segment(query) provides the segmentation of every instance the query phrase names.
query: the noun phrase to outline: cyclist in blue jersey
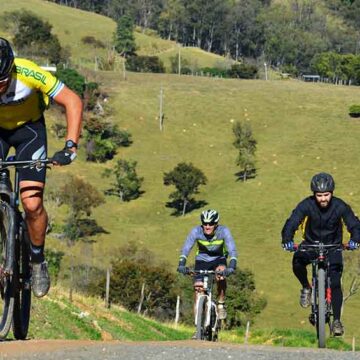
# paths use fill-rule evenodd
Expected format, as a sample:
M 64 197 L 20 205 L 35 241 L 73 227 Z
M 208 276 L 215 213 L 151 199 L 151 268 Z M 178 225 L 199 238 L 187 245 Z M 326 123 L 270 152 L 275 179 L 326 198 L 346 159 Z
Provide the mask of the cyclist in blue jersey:
M 54 154 L 52 159 L 56 165 L 69 165 L 76 157 L 77 143 L 79 139 L 82 119 L 82 102 L 79 96 L 49 72 L 44 70 L 33 62 L 26 59 L 15 57 L 9 42 L 5 38 L 0 38 L 0 158 L 5 160 L 11 147 L 15 148 L 17 160 L 34 160 L 47 158 L 47 141 L 45 121 L 43 114 L 51 98 L 64 108 L 67 122 L 67 128 L 66 139 L 64 148 Z M 30 168 L 19 169 L 21 202 L 25 213 L 25 218 L 31 241 L 32 290 L 35 296 L 40 297 L 45 296 L 50 287 L 50 280 L 44 254 L 45 236 L 48 218 L 43 203 L 43 196 L 47 169 L 32 167 Z
M 215 210 L 206 210 L 201 213 L 201 225 L 194 227 L 189 234 L 182 249 L 177 270 L 180 273 L 185 274 L 187 270 L 186 265 L 187 258 L 192 248 L 196 244 L 198 248 L 195 260 L 195 270 L 218 270 L 223 272 L 223 276 L 217 276 L 218 300 L 218 313 L 219 319 L 225 319 L 227 315 L 225 305 L 226 282 L 225 278 L 231 275 L 235 271 L 237 263 L 237 253 L 235 243 L 230 231 L 227 227 L 219 224 L 219 213 Z M 202 292 L 203 282 L 203 275 L 196 275 L 194 280 L 195 296 Z M 227 258 L 230 257 L 229 266 L 227 266 Z

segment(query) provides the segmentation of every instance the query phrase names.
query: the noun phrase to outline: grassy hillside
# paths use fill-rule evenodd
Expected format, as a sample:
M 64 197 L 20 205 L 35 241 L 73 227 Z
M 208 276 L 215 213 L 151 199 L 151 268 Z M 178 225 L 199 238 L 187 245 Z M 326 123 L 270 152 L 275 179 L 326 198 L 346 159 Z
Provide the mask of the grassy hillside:
M 162 324 L 146 317 L 131 313 L 116 305 L 112 305 L 110 309 L 105 308 L 102 300 L 91 297 L 84 297 L 78 294 L 73 294 L 73 301 L 69 302 L 68 295 L 64 289 L 59 287 L 54 287 L 44 299 L 33 299 L 30 327 L 28 337 L 32 339 L 78 339 L 99 340 L 146 341 L 185 340 L 190 338 L 193 332 L 193 327 L 176 326 L 172 323 Z M 247 341 L 251 344 L 263 344 L 279 346 L 317 347 L 315 333 L 299 330 L 289 330 L 268 329 L 252 331 Z M 220 332 L 220 342 L 243 343 L 245 335 L 243 330 Z M 343 350 L 351 350 L 351 346 L 339 339 L 327 341 L 327 348 Z
M 63 6 L 42 0 L 14 0 L 12 1 L 0 0 L 0 15 L 7 11 L 13 11 L 23 9 L 34 12 L 43 19 L 49 22 L 53 27 L 53 32 L 58 36 L 62 46 L 68 47 L 71 51 L 71 59 L 76 64 L 87 67 L 94 68 L 94 62 L 95 56 L 107 58 L 107 49 L 96 49 L 89 45 L 83 44 L 81 40 L 84 36 L 92 36 L 98 40 L 101 40 L 108 48 L 112 48 L 113 36 L 116 26 L 115 22 L 111 19 L 97 14 Z M 168 57 L 172 54 L 177 54 L 177 46 L 175 42 L 162 39 L 153 31 L 149 31 L 142 33 L 140 29 L 136 29 L 135 33 L 135 37 L 139 55 L 158 55 L 165 63 L 168 69 Z M 197 48 L 186 49 L 185 55 L 191 63 L 200 67 L 212 66 L 219 63 L 226 63 L 225 59 L 220 56 L 205 52 Z M 2 26 L 0 30 L 0 35 L 6 36 L 11 39 L 11 35 Z
M 145 245 L 170 262 L 175 269 L 178 255 L 184 239 L 190 228 L 198 223 L 199 210 L 180 218 L 171 216 L 172 210 L 165 207 L 171 189 L 162 185 L 163 172 L 171 170 L 179 161 L 191 162 L 204 171 L 209 181 L 197 197 L 220 211 L 223 223 L 230 227 L 238 245 L 240 254 L 240 266 L 249 268 L 256 274 L 257 288 L 268 297 L 268 306 L 257 322 L 257 326 L 295 327 L 311 329 L 307 321 L 308 312 L 298 307 L 299 287 L 291 272 L 291 256 L 283 252 L 279 246 L 280 232 L 284 222 L 297 202 L 309 194 L 309 180 L 314 173 L 321 171 L 332 172 L 337 183 L 336 194 L 352 204 L 358 214 L 360 193 L 357 184 L 359 173 L 356 165 L 359 146 L 360 124 L 347 116 L 348 105 L 358 102 L 359 88 L 304 83 L 293 81 L 243 81 L 210 79 L 171 75 L 152 75 L 130 74 L 128 81 L 117 80 L 115 74 L 103 73 L 103 86 L 111 93 L 110 103 L 116 110 L 113 121 L 130 130 L 135 142 L 130 148 L 120 150 L 117 157 L 138 160 L 138 173 L 145 178 L 142 198 L 128 203 L 122 203 L 114 197 L 108 197 L 106 205 L 96 209 L 95 215 L 100 225 L 111 233 L 99 236 L 93 250 L 94 260 L 102 263 L 114 253 L 114 248 L 131 240 Z M 258 177 L 244 184 L 236 180 L 235 151 L 232 145 L 232 120 L 243 120 L 251 122 L 258 145 Z M 80 161 L 70 170 L 84 176 L 101 190 L 108 189 L 110 182 L 100 176 L 102 170 L 112 164 L 87 164 Z M 360 313 L 360 300 L 355 296 L 349 300 L 344 310 L 344 317 L 348 336 L 359 333 L 357 326 L 350 321 L 355 315 Z M 165 130 L 160 133 L 157 117 L 160 85 L 165 91 Z
M 102 300 L 94 298 L 86 298 L 75 294 L 72 304 L 68 299 L 68 296 L 64 290 L 60 288 L 53 288 L 48 296 L 42 300 L 34 299 L 33 301 L 31 322 L 29 332 L 29 337 L 39 339 L 80 339 L 103 340 L 173 340 L 188 339 L 191 334 L 191 329 L 182 327 L 176 330 L 172 325 L 161 324 L 150 319 L 130 313 L 120 307 L 113 306 L 109 309 L 105 308 Z
M 168 260 L 175 271 L 178 255 L 184 239 L 191 227 L 199 223 L 199 210 L 182 217 L 171 216 L 172 210 L 167 208 L 168 195 L 173 190 L 163 186 L 163 172 L 171 170 L 179 161 L 191 162 L 204 171 L 209 181 L 197 197 L 220 211 L 222 223 L 230 227 L 238 245 L 240 267 L 249 268 L 255 273 L 258 290 L 268 298 L 268 306 L 256 323 L 257 327 L 298 328 L 313 331 L 307 321 L 308 311 L 301 309 L 298 304 L 299 287 L 291 272 L 291 256 L 283 252 L 279 246 L 280 232 L 284 222 L 297 202 L 309 194 L 309 180 L 314 173 L 321 171 L 332 172 L 337 183 L 336 194 L 351 204 L 360 215 L 360 200 L 358 158 L 360 151 L 360 122 L 348 119 L 347 112 L 349 105 L 359 102 L 359 88 L 305 83 L 294 81 L 246 81 L 211 79 L 172 75 L 130 74 L 127 81 L 123 81 L 119 73 L 99 72 L 95 76 L 110 95 L 109 102 L 115 111 L 112 120 L 132 133 L 134 142 L 131 147 L 119 151 L 117 158 L 138 160 L 138 173 L 145 178 L 142 198 L 128 203 L 121 203 L 116 197 L 107 197 L 107 203 L 95 210 L 94 214 L 99 224 L 110 233 L 97 236 L 95 244 L 78 245 L 74 251 L 78 258 L 105 267 L 116 253 L 115 248 L 132 240 L 145 245 L 157 253 L 159 259 Z M 84 35 L 93 35 L 97 38 L 110 38 L 115 25 L 109 19 L 37 0 L 11 2 L 0 0 L 1 11 L 23 7 L 35 9 L 39 15 L 50 19 L 63 44 L 79 45 L 79 50 L 74 49 L 74 56 L 92 58 L 91 53 L 80 44 L 79 39 Z M 236 180 L 235 174 L 238 170 L 235 164 L 236 152 L 232 145 L 232 123 L 237 120 L 250 121 L 258 144 L 257 162 L 258 176 L 253 180 L 243 183 Z M 113 165 L 84 163 L 84 153 L 81 149 L 79 159 L 72 167 L 52 171 L 49 176 L 49 185 L 64 182 L 64 173 L 78 173 L 102 191 L 110 187 L 110 180 L 101 178 L 102 169 Z M 360 333 L 355 319 L 360 315 L 360 299 L 357 294 L 347 302 L 343 312 L 347 339 Z M 165 130 L 160 133 L 157 119 L 160 87 L 164 89 Z M 54 207 L 49 209 L 58 223 L 64 215 L 65 209 Z M 48 244 L 58 248 L 64 247 L 60 241 L 49 237 Z M 62 145 L 50 136 L 50 151 Z M 50 125 L 53 120 L 50 112 L 47 117 Z M 347 277 L 344 283 L 345 290 L 348 285 Z M 162 49 L 164 54 L 173 50 Z

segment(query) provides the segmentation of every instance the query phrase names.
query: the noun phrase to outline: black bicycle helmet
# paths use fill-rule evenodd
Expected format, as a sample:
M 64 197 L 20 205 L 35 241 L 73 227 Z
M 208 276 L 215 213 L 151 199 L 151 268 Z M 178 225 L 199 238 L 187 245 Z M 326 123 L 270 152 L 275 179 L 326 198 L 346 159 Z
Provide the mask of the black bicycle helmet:
M 14 61 L 14 55 L 11 47 L 9 42 L 5 39 L 0 37 L 0 80 L 3 80 L 7 78 L 11 72 L 13 67 Z
M 215 210 L 208 209 L 210 210 L 206 210 L 201 213 L 201 220 L 202 224 L 207 223 L 217 224 L 219 221 L 219 213 Z
M 314 175 L 311 181 L 311 190 L 314 192 L 333 192 L 335 188 L 335 183 L 333 178 L 330 174 L 326 173 L 320 173 L 315 175 Z

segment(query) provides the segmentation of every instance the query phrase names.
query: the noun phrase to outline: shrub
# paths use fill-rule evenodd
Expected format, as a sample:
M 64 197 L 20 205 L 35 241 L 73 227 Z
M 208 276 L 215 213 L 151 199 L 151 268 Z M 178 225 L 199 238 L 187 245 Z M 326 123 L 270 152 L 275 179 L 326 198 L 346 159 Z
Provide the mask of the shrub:
M 171 270 L 170 265 L 165 263 L 159 264 L 154 261 L 155 255 L 145 248 L 138 247 L 133 241 L 119 250 L 111 264 L 112 269 L 111 273 L 110 290 L 110 294 L 111 302 L 120 304 L 132 311 L 137 311 L 139 305 L 141 290 L 144 283 L 144 297 L 141 309 L 141 313 L 163 320 L 173 319 L 175 314 L 176 296 L 174 292 L 176 288 L 176 276 Z M 94 295 L 105 295 L 105 276 L 99 281 L 94 281 L 93 286 L 89 287 Z
M 207 68 L 202 68 L 201 71 L 205 76 L 207 75 L 209 76 L 226 77 L 228 76 L 227 71 L 222 69 L 217 68 L 205 67 Z
M 112 140 L 108 139 L 103 139 L 102 140 L 100 136 L 96 136 L 98 137 L 93 138 L 87 142 L 86 151 L 87 156 L 86 160 L 94 162 L 104 162 L 107 160 L 111 160 L 114 156 L 116 154 L 116 150 L 117 146 Z
M 352 105 L 351 107 L 350 105 L 349 111 L 349 115 L 352 117 L 360 117 L 360 105 Z
M 232 65 L 230 70 L 228 70 L 228 73 L 229 77 L 234 78 L 252 79 L 256 78 L 258 71 L 257 67 L 255 65 L 241 64 L 235 64 L 233 65 Z
M 96 48 L 105 48 L 105 44 L 101 41 L 92 36 L 85 36 L 81 38 L 82 43 L 83 43 L 87 45 L 91 45 L 95 47 Z
M 156 56 L 132 56 L 127 59 L 126 64 L 127 64 L 127 68 L 129 71 L 140 72 L 163 73 L 166 71 L 163 64 L 161 60 Z
M 76 92 L 79 96 L 83 97 L 86 86 L 85 83 L 85 78 L 74 69 L 68 68 L 66 69 L 58 69 L 56 73 L 57 78 L 63 82 L 71 89 Z

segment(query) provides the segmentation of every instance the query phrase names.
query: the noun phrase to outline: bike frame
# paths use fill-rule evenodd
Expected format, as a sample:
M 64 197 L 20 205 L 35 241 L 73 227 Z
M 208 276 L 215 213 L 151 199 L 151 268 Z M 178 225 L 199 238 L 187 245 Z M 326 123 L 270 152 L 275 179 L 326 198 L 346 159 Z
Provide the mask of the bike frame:
M 0 275 L 7 279 L 7 284 L 10 290 L 2 299 L 5 304 L 4 311 L 1 316 L 2 321 L 1 323 L 0 336 L 2 340 L 7 336 L 12 323 L 14 337 L 17 339 L 25 339 L 27 335 L 30 317 L 31 299 L 31 287 L 30 283 L 31 271 L 30 267 L 29 250 L 30 241 L 28 237 L 26 225 L 25 221 L 19 208 L 19 198 L 20 186 L 19 169 L 30 167 L 44 167 L 48 164 L 53 163 L 51 159 L 40 160 L 14 161 L 11 157 L 4 161 L 0 161 L 0 172 L 2 180 L 0 183 L 0 204 L 8 213 L 9 229 L 5 238 L 6 254 L 4 261 L 4 266 L 0 271 Z M 12 190 L 9 170 L 6 168 L 15 167 L 13 190 Z
M 197 295 L 196 303 L 195 326 L 197 326 L 199 320 L 202 321 L 198 317 L 198 305 L 201 298 L 206 298 L 206 303 L 211 305 L 206 307 L 207 310 L 204 325 L 206 327 L 211 326 L 211 311 L 214 306 L 216 316 L 215 317 L 215 321 L 212 327 L 212 331 L 216 331 L 218 324 L 218 314 L 216 305 L 213 301 L 212 294 L 213 284 L 214 286 L 216 272 L 209 270 L 199 270 L 197 273 L 204 274 L 203 289 L 203 293 Z
M 341 251 L 346 248 L 341 244 L 327 244 L 319 243 L 317 244 L 302 244 L 297 247 L 296 251 L 310 252 L 314 252 L 316 255 L 314 259 L 310 261 L 312 268 L 312 286 L 311 309 L 311 313 L 309 317 L 311 324 L 315 325 L 317 330 L 318 343 L 321 348 L 325 347 L 325 324 L 329 323 L 330 333 L 332 332 L 332 306 L 331 281 L 328 269 L 330 265 L 328 256 L 330 251 Z M 319 284 L 319 271 L 324 272 L 324 289 L 321 288 L 322 284 Z M 321 299 L 323 295 L 325 299 Z

